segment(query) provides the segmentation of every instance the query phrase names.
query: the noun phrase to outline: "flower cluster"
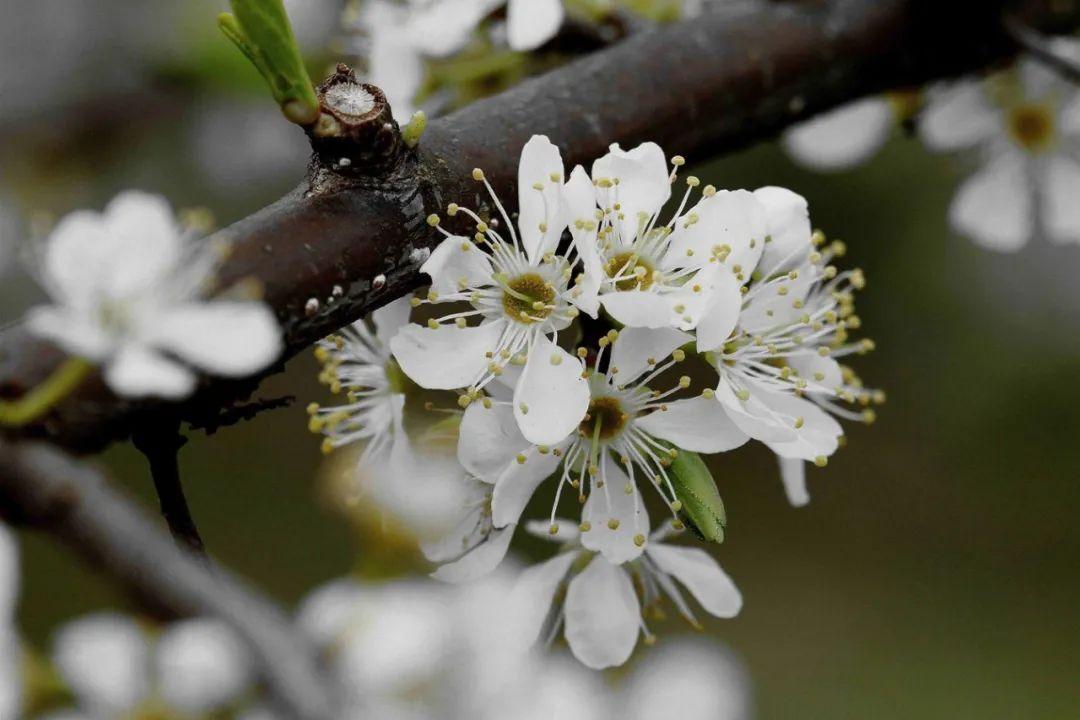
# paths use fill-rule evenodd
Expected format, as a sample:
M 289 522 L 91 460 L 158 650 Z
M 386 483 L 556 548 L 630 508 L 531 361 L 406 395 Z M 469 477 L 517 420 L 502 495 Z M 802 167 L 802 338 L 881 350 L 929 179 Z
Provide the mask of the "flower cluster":
M 368 438 L 362 462 L 381 452 L 385 473 L 397 485 L 436 475 L 467 490 L 451 534 L 424 547 L 430 559 L 444 564 L 435 575 L 450 581 L 474 580 L 499 565 L 535 493 L 549 484 L 550 510 L 542 533 L 560 542 L 564 551 L 521 576 L 536 610 L 529 637 L 563 628 L 576 657 L 594 668 L 620 664 L 628 658 L 644 625 L 641 609 L 665 595 L 696 625 L 676 580 L 712 615 L 731 618 L 741 608 L 741 596 L 729 577 L 706 552 L 661 542 L 687 526 L 706 539 L 720 541 L 726 520 L 718 493 L 699 454 L 726 453 L 755 438 L 777 453 L 791 502 L 806 503 L 804 462 L 823 466 L 843 441 L 839 418 L 870 422 L 884 394 L 866 388 L 844 360 L 874 347 L 849 335 L 860 327 L 853 296 L 866 282 L 860 270 L 839 270 L 833 262 L 846 248 L 811 230 L 806 200 L 785 188 L 721 191 L 690 176 L 673 199 L 683 161 L 649 142 L 628 151 L 614 145 L 587 170 L 579 165 L 567 174 L 559 150 L 547 137 L 535 136 L 523 147 L 519 166 L 517 215 L 509 214 L 480 169 L 473 172 L 489 201 L 476 210 L 453 204 L 428 222 L 445 237 L 422 266 L 431 288 L 408 302 L 425 321 L 405 324 L 409 308 L 399 301 L 376 316 L 377 338 L 361 323 L 322 346 L 323 381 L 348 395 L 348 405 L 312 409 L 312 428 L 325 434 L 324 449 Z M 423 389 L 454 394 L 457 413 L 439 426 L 457 434 L 457 459 L 421 463 L 403 431 L 403 375 Z M 660 505 L 669 518 L 653 532 L 648 505 Z M 566 587 L 564 606 L 552 615 L 548 609 L 560 587 Z M 388 341 L 382 334 L 388 315 L 400 329 Z M 450 231 L 464 220 L 471 234 Z

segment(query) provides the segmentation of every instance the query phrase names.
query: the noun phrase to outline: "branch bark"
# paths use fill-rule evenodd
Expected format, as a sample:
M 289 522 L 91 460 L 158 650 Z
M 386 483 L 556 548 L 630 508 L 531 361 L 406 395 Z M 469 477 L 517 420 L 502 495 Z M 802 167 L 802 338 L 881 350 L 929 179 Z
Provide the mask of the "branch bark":
M 190 510 L 183 487 L 179 464 L 179 453 L 188 440 L 180 433 L 179 423 L 174 421 L 140 428 L 133 433 L 133 444 L 146 457 L 159 501 L 161 512 L 175 541 L 181 544 L 198 557 L 206 558 L 205 547 Z
M 225 230 L 236 249 L 223 272 L 223 285 L 248 277 L 258 278 L 280 319 L 291 356 L 323 336 L 419 285 L 417 248 L 432 247 L 440 237 L 423 222 L 429 213 L 441 211 L 448 202 L 484 205 L 471 178 L 472 167 L 480 165 L 505 201 L 513 201 L 518 151 L 532 133 L 545 133 L 559 144 L 568 163 L 589 162 L 614 142 L 630 144 L 653 139 L 669 151 L 700 158 L 732 150 L 773 134 L 792 123 L 846 101 L 891 88 L 911 86 L 986 67 L 1015 53 L 1018 46 L 1001 25 L 1005 14 L 1040 32 L 1068 31 L 1080 26 L 1080 0 L 825 0 L 790 3 L 758 1 L 722 8 L 701 18 L 639 35 L 430 124 L 418 151 L 404 151 L 373 173 L 344 172 L 332 158 L 316 156 L 306 180 L 285 198 Z M 256 389 L 260 377 L 238 381 L 206 380 L 194 398 L 181 405 L 137 404 L 114 398 L 99 381 L 89 383 L 47 418 L 23 431 L 79 451 L 94 451 L 127 436 L 148 411 L 213 427 L 224 410 Z M 0 333 L 0 395 L 19 395 L 35 385 L 53 368 L 61 354 L 17 327 Z
M 17 445 L 0 439 L 0 512 L 9 522 L 46 531 L 69 546 L 72 551 L 105 570 L 144 603 L 169 615 L 217 617 L 232 626 L 244 639 L 258 662 L 265 683 L 285 712 L 283 716 L 305 720 L 336 720 L 332 705 L 336 695 L 320 675 L 315 652 L 278 607 L 220 569 L 176 545 L 130 501 L 111 489 L 99 472 L 44 444 Z

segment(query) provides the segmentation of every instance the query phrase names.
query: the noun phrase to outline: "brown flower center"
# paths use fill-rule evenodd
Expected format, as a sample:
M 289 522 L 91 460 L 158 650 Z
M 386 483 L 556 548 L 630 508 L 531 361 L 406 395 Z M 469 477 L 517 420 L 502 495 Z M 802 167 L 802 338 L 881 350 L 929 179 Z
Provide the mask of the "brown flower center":
M 504 285 L 503 306 L 508 316 L 521 323 L 528 324 L 547 318 L 552 313 L 551 306 L 556 297 L 555 289 L 537 273 L 526 273 L 511 280 Z
M 624 411 L 618 398 L 609 396 L 593 398 L 590 402 L 587 412 L 579 427 L 580 432 L 585 436 L 591 438 L 597 433 L 597 426 L 599 422 L 599 432 L 596 437 L 600 440 L 610 440 L 619 434 L 624 428 L 630 416 Z
M 654 270 L 652 266 L 633 252 L 623 252 L 609 259 L 605 265 L 605 270 L 609 278 L 620 278 L 614 282 L 616 289 L 620 291 L 637 290 L 647 290 L 653 283 L 653 276 Z
M 1026 104 L 1015 107 L 1009 112 L 1008 121 L 1009 133 L 1017 144 L 1029 152 L 1040 152 L 1048 148 L 1053 142 L 1055 135 L 1055 125 L 1054 118 L 1049 108 L 1039 104 Z

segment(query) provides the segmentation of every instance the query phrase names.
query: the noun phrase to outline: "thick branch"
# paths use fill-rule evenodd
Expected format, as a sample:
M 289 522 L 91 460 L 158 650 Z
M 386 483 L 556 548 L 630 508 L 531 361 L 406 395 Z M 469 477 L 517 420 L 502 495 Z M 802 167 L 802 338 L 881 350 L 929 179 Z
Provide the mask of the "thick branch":
M 371 174 L 344 171 L 325 156 L 314 161 L 309 178 L 289 196 L 226 230 L 236 247 L 222 281 L 258 277 L 281 320 L 291 354 L 304 349 L 320 337 L 419 285 L 417 248 L 432 246 L 439 237 L 423 220 L 449 203 L 484 204 L 469 176 L 474 165 L 483 167 L 495 187 L 512 206 L 518 152 L 531 133 L 545 133 L 559 144 L 568 163 L 587 162 L 605 151 L 610 142 L 630 144 L 653 139 L 670 151 L 703 158 L 770 136 L 793 122 L 859 96 L 984 68 L 1016 52 L 1016 44 L 1001 27 L 1005 11 L 1031 28 L 1052 32 L 1080 26 L 1079 0 L 953 0 L 841 0 L 782 3 L 741 3 L 690 22 L 647 32 L 431 124 L 418 152 L 403 152 Z M 93 382 L 28 432 L 80 450 L 94 450 L 128 434 L 147 407 L 119 401 Z M 54 366 L 59 354 L 15 329 L 1 333 L 0 391 L 8 395 L 26 392 Z M 206 382 L 195 398 L 182 406 L 149 406 L 156 413 L 167 412 L 205 426 L 258 385 L 257 379 Z
M 177 616 L 212 616 L 225 621 L 243 637 L 258 661 L 268 687 L 290 716 L 307 720 L 334 720 L 330 689 L 319 675 L 315 652 L 294 629 L 281 610 L 228 574 L 178 547 L 132 503 L 109 488 L 100 473 L 44 445 L 15 445 L 0 439 L 0 510 L 7 521 L 45 530 L 65 542 L 75 553 L 100 566 L 145 603 Z

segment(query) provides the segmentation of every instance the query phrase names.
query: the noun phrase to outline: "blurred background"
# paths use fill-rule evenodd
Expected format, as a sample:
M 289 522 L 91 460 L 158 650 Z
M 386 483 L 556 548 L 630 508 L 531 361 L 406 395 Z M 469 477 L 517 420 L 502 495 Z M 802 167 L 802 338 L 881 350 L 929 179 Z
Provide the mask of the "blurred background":
M 947 232 L 946 209 L 963 167 L 898 134 L 872 162 L 852 172 L 825 176 L 799 170 L 771 143 L 707 162 L 698 157 L 694 173 L 723 188 L 785 185 L 809 198 L 814 224 L 848 243 L 847 264 L 864 267 L 870 283 L 858 300 L 865 333 L 876 341 L 878 351 L 853 363 L 865 380 L 890 394 L 873 427 L 849 426 L 848 446 L 823 469 L 810 469 L 811 505 L 793 510 L 785 499 L 771 452 L 756 444 L 714 459 L 713 469 L 729 511 L 728 539 L 714 553 L 744 593 L 745 607 L 739 618 L 705 625 L 746 660 L 762 720 L 832 718 L 1075 718 L 1080 700 L 1080 381 L 1080 246 L 1060 247 L 1038 240 L 1016 255 L 991 254 Z M 136 187 L 165 194 L 179 207 L 207 207 L 223 226 L 270 202 L 298 182 L 306 163 L 305 137 L 281 119 L 256 74 L 216 31 L 214 1 L 2 0 L 0 16 L 21 19 L 0 25 L 0 235 L 4 270 L 0 306 L 4 322 L 14 320 L 40 296 L 19 262 L 19 249 L 43 220 L 82 206 L 98 208 L 121 189 Z M 377 522 L 349 523 L 319 491 L 330 471 L 306 427 L 305 403 L 326 400 L 314 359 L 305 354 L 264 386 L 263 396 L 296 395 L 297 403 L 210 438 L 195 434 L 180 457 L 192 508 L 211 553 L 289 605 L 316 585 L 351 570 L 379 576 L 427 569 L 414 552 Z M 44 646 L 53 627 L 77 614 L 125 603 L 112 588 L 44 537 L 25 535 L 21 625 L 31 642 Z M 299 19 L 301 44 L 329 60 L 341 5 L 333 0 L 307 0 Z M 155 502 L 144 461 L 126 445 L 100 458 L 125 486 L 152 508 Z M 673 618 L 653 627 L 664 638 L 693 631 Z M 523 546 L 541 558 L 549 545 Z

